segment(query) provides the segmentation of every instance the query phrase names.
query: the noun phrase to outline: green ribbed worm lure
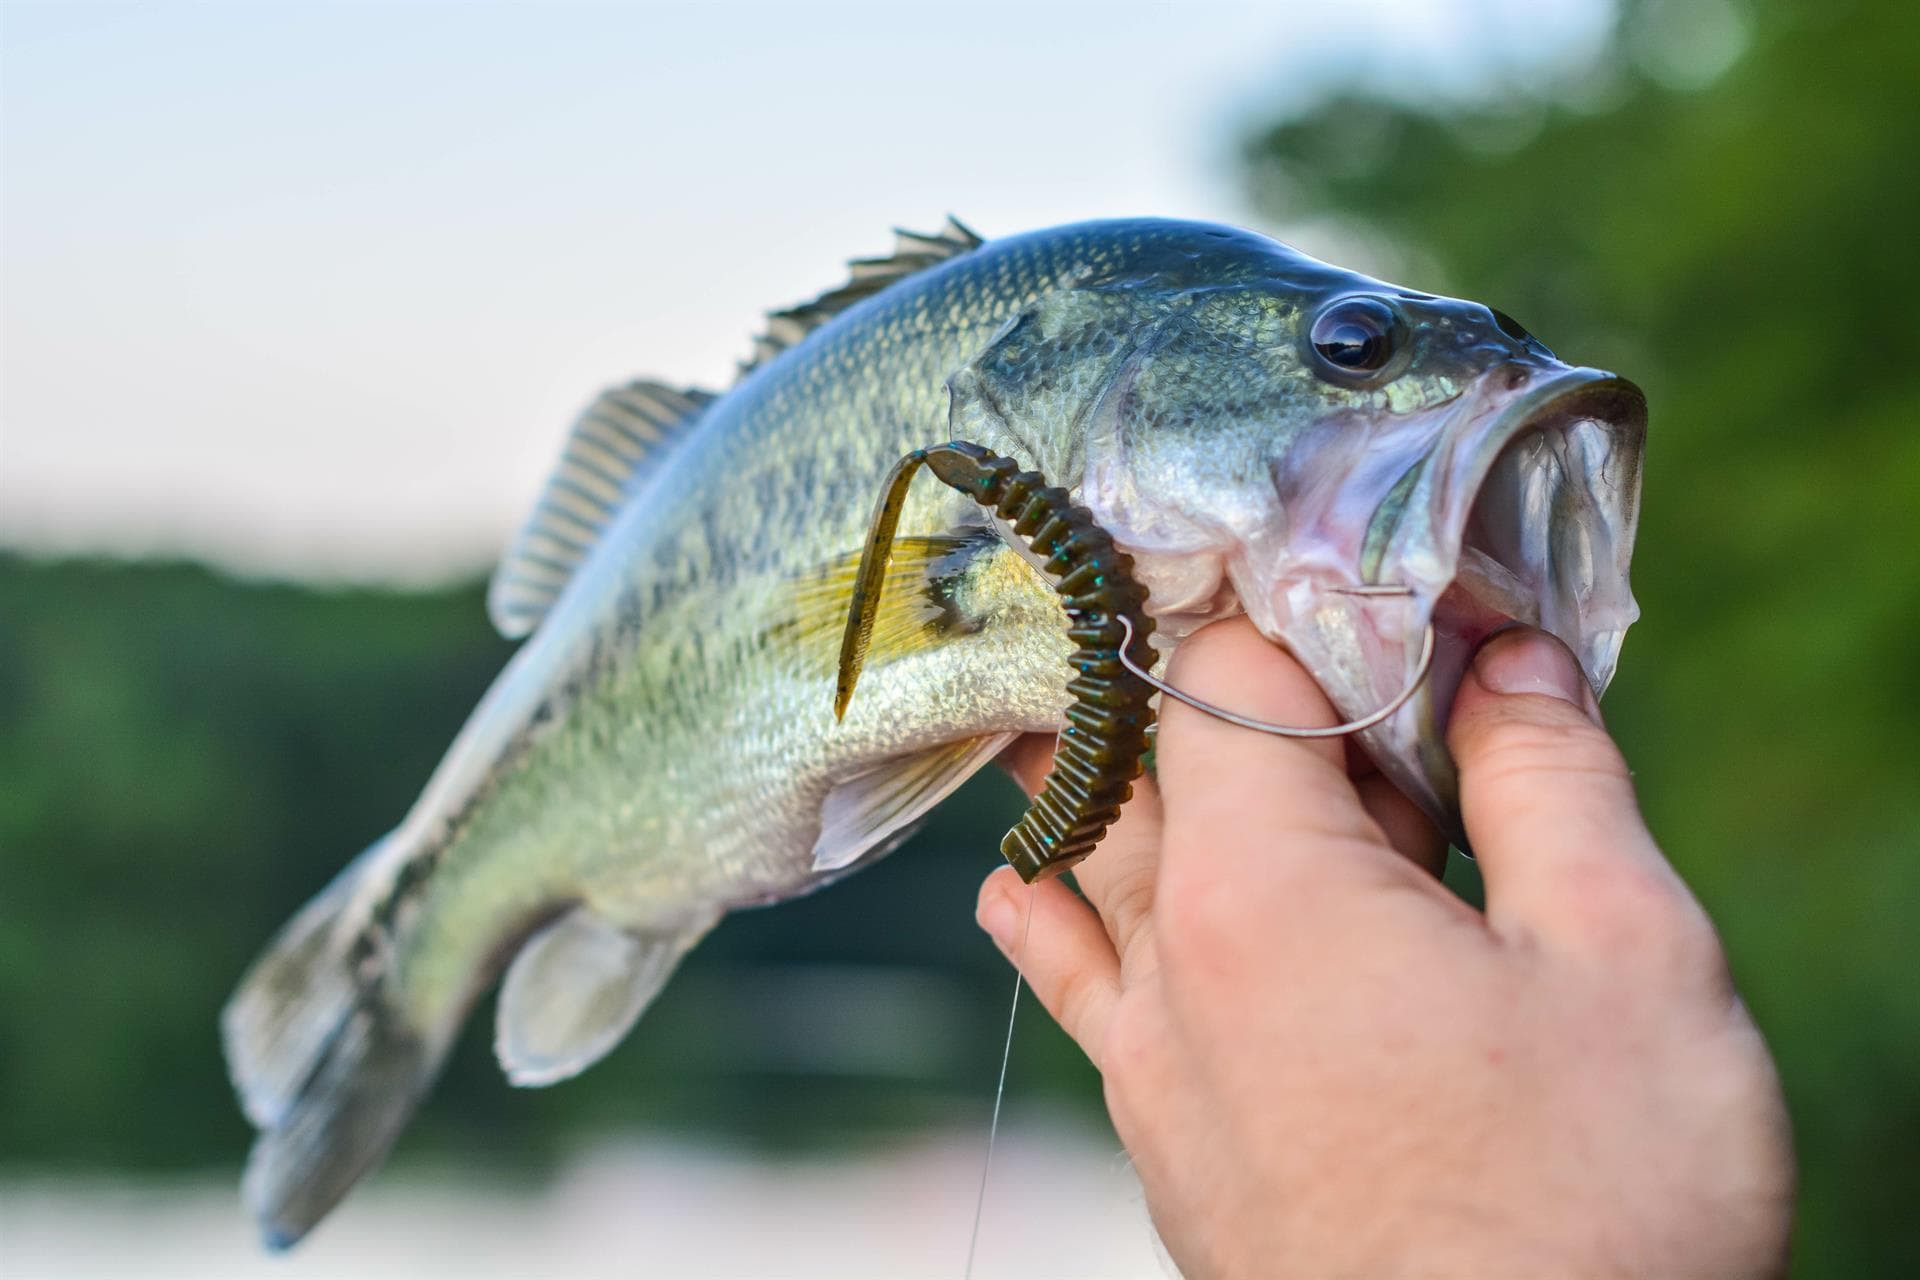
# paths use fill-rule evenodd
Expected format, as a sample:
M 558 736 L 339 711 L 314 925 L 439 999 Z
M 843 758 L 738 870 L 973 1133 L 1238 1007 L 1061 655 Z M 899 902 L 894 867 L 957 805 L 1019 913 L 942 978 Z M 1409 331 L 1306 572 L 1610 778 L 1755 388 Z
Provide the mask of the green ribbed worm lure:
M 839 661 L 835 711 L 843 716 L 858 680 L 875 623 L 893 539 L 911 480 L 922 465 L 946 484 L 1000 515 L 1043 561 L 1041 568 L 1062 598 L 1075 646 L 1069 704 L 1047 784 L 1001 843 L 1001 852 L 1026 883 L 1058 874 L 1090 854 L 1127 799 L 1148 751 L 1154 687 L 1128 667 L 1148 671 L 1156 659 L 1148 642 L 1154 624 L 1143 608 L 1148 594 L 1132 575 L 1132 563 L 1088 512 L 1036 471 L 1020 470 L 1016 461 L 969 442 L 954 441 L 908 453 L 890 472 L 874 515 L 857 574 Z

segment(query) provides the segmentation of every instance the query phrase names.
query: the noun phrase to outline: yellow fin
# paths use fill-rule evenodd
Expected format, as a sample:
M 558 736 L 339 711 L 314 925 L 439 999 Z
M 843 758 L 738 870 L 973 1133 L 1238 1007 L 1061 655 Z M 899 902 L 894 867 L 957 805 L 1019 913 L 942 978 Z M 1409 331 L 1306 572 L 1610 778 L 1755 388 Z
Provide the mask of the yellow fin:
M 954 611 L 947 596 L 947 583 L 958 576 L 975 555 L 1001 546 L 995 538 L 950 536 L 900 537 L 893 544 L 868 651 L 867 663 L 875 665 L 938 645 L 946 635 L 970 629 Z M 830 667 L 841 646 L 861 559 L 858 550 L 839 557 L 792 583 L 792 611 L 767 634 L 771 644 L 800 656 L 808 666 Z

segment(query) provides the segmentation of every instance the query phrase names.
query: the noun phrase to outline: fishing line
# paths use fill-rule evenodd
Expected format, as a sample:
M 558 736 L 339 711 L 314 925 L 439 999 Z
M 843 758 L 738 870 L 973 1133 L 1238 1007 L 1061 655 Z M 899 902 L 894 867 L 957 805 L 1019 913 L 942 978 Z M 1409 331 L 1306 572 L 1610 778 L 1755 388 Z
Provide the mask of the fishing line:
M 1036 887 L 1029 883 L 1024 925 L 1013 958 L 1016 974 L 1003 1052 L 995 1094 L 987 1145 L 980 1178 L 963 1280 L 971 1280 L 983 1217 L 984 1204 L 999 1125 L 1010 1061 L 1011 1046 L 1024 977 L 1021 964 L 1031 927 Z

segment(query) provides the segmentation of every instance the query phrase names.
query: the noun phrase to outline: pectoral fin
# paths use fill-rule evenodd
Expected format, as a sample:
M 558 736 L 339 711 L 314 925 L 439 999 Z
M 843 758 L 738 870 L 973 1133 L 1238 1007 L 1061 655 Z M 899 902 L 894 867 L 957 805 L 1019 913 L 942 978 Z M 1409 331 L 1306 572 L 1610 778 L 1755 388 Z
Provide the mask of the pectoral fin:
M 502 985 L 497 1011 L 496 1055 L 511 1084 L 538 1087 L 573 1076 L 604 1056 L 624 1038 L 642 1011 L 663 986 L 680 959 L 713 922 L 670 934 L 643 934 L 621 928 L 578 905 L 534 935 L 516 955 Z
M 978 555 L 998 550 L 1000 543 L 986 532 L 898 538 L 884 573 L 884 587 L 870 642 L 876 663 L 933 646 L 956 626 L 965 626 L 951 607 L 951 585 Z M 861 566 L 860 552 L 851 552 L 827 563 L 791 584 L 792 604 L 788 615 L 769 636 L 783 650 L 804 655 L 809 663 L 830 663 L 840 646 Z
M 814 872 L 842 870 L 868 854 L 879 856 L 910 834 L 914 825 L 971 775 L 995 757 L 1017 735 L 1006 732 L 967 739 L 890 760 L 835 785 L 823 805 L 821 831 L 814 847 Z

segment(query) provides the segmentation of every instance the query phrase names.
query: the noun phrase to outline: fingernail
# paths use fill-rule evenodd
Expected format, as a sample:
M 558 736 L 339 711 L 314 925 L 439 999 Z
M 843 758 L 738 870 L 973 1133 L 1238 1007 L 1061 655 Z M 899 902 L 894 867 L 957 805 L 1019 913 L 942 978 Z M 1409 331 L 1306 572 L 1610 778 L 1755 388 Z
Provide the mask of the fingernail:
M 1494 693 L 1544 695 L 1565 701 L 1586 710 L 1592 694 L 1582 672 L 1568 649 L 1555 638 L 1543 632 L 1524 628 L 1515 628 L 1494 638 L 1481 648 L 1474 661 L 1474 675 L 1481 685 Z
M 1014 919 L 1014 909 L 1003 893 L 996 890 L 983 898 L 977 907 L 976 918 L 978 925 L 1004 950 L 1010 945 Z

